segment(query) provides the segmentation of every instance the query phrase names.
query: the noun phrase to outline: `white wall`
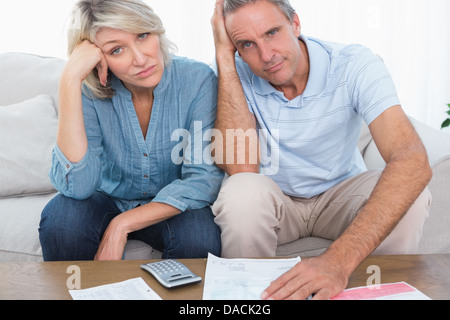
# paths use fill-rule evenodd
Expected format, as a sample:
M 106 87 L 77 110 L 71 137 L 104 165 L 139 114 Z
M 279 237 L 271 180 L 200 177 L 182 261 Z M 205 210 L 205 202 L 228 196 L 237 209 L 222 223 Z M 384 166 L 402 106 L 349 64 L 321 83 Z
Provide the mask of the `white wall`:
M 301 20 L 304 34 L 332 41 L 350 43 L 360 43 L 368 46 L 383 57 L 394 79 L 404 108 L 407 113 L 437 128 L 445 118 L 446 104 L 450 102 L 450 0 L 291 0 L 292 5 L 296 8 Z M 17 51 L 66 58 L 65 26 L 72 6 L 77 0 L 17 0 L 11 1 L 1 0 L 0 5 L 0 52 Z M 209 63 L 214 59 L 214 51 L 210 20 L 215 2 L 214 0 L 145 0 L 161 17 L 166 27 L 169 38 L 178 45 L 178 54 Z

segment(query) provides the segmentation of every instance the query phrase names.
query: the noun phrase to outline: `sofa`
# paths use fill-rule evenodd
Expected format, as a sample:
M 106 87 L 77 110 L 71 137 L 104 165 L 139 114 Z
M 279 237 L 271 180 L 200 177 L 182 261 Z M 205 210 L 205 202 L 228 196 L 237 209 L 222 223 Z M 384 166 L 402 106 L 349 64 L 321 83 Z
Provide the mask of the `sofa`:
M 0 262 L 42 261 L 42 251 L 40 246 L 38 230 L 41 212 L 45 205 L 57 194 L 47 177 L 51 162 L 51 152 L 55 143 L 57 125 L 59 76 L 65 64 L 64 60 L 21 53 L 1 53 L 0 58 L 0 238 Z M 423 237 L 417 252 L 422 254 L 441 253 L 450 253 L 450 135 L 434 129 L 414 119 L 411 119 L 426 147 L 434 174 L 429 186 L 433 199 L 430 216 L 425 225 Z M 316 238 L 305 238 L 278 247 L 277 256 L 299 256 L 306 257 L 321 254 L 329 245 L 331 240 Z M 364 127 L 361 133 L 359 148 L 369 169 L 381 168 L 385 165 L 371 137 L 367 127 Z M 132 240 L 126 244 L 125 260 L 153 259 L 161 258 L 161 254 L 144 243 Z

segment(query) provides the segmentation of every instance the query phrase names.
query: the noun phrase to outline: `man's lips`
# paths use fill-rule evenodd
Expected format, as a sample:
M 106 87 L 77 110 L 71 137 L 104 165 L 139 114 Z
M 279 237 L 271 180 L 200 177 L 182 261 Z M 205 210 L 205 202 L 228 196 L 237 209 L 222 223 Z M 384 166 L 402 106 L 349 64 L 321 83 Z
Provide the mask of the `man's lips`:
M 275 72 L 279 70 L 283 67 L 284 61 L 284 60 L 279 63 L 266 69 L 266 72 L 270 72 L 271 73 Z

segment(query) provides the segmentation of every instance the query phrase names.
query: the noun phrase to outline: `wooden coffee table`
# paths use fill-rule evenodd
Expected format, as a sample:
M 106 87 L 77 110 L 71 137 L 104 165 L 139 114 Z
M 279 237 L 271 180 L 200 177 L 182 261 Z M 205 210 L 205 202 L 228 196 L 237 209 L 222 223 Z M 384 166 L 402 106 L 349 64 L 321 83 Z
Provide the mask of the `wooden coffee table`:
M 140 264 L 150 261 L 118 261 L 114 262 L 59 262 L 25 263 L 0 263 L 0 300 L 71 300 L 67 285 L 67 281 L 71 274 L 67 272 L 69 267 L 75 265 L 81 269 L 81 285 L 82 289 L 129 280 L 133 278 L 142 277 L 151 288 L 164 300 L 201 300 L 203 293 L 203 283 L 181 288 L 169 290 L 162 287 L 151 275 L 140 269 Z M 370 256 L 357 268 L 349 280 L 348 288 L 365 286 L 371 274 L 369 266 L 375 266 L 379 267 L 382 283 L 406 282 L 421 291 L 432 299 L 441 300 L 450 300 L 450 255 L 407 255 L 405 256 Z M 204 278 L 206 263 L 206 259 L 180 260 L 185 264 L 195 273 Z

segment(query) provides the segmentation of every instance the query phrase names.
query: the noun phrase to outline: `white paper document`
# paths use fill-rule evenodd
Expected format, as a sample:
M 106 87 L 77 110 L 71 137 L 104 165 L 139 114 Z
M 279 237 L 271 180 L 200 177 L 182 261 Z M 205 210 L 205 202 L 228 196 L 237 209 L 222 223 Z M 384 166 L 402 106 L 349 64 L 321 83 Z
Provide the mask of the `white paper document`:
M 229 259 L 219 258 L 213 255 L 209 254 L 206 268 L 203 297 L 204 300 L 259 300 L 262 293 L 270 284 L 270 282 L 276 279 L 301 261 L 300 257 L 289 259 Z
M 74 300 L 162 300 L 146 283 L 141 277 L 117 283 L 81 290 L 68 290 Z

